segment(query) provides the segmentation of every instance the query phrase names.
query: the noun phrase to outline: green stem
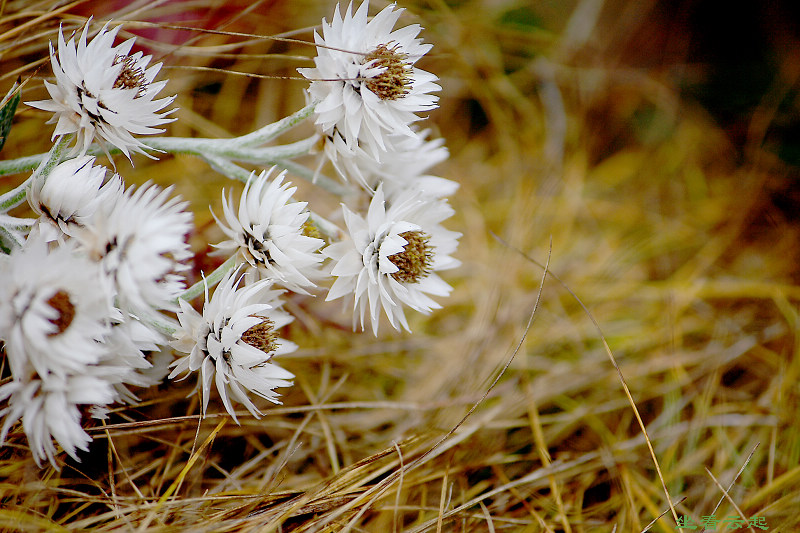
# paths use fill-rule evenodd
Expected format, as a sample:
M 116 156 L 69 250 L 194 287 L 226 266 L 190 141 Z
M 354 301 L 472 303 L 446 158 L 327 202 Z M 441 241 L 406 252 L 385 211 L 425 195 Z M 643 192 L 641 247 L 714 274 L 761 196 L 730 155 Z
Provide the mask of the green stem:
M 171 338 L 180 327 L 178 322 L 158 313 L 153 311 L 149 312 L 135 312 L 136 310 L 133 311 L 138 320 L 143 323 Z
M 0 163 L 12 163 L 27 160 L 32 164 L 35 159 L 35 164 L 29 168 L 25 167 L 21 170 L 14 172 L 8 172 L 9 174 L 20 172 L 27 170 L 36 169 L 32 175 L 16 188 L 0 196 L 0 213 L 4 213 L 24 202 L 26 198 L 28 189 L 34 180 L 39 176 L 48 176 L 54 167 L 62 161 L 64 152 L 72 139 L 72 135 L 60 136 L 48 153 Z M 0 175 L 3 175 L 2 169 L 0 169 Z
M 231 179 L 247 183 L 251 174 L 252 173 L 224 158 L 206 154 L 202 156 L 211 167 L 219 173 Z
M 22 246 L 25 238 L 21 235 L 18 235 L 14 232 L 4 227 L 0 226 L 0 252 L 8 256 L 14 249 Z
M 276 122 L 263 127 L 249 134 L 236 138 L 237 144 L 244 146 L 252 146 L 267 143 L 300 123 L 313 114 L 316 104 L 312 103 L 289 116 Z
M 0 176 L 16 174 L 26 172 L 33 170 L 43 161 L 47 154 L 43 153 L 29 156 L 28 156 L 6 161 L 0 161 Z
M 32 181 L 33 176 L 29 176 L 24 182 L 14 189 L 0 196 L 0 213 L 5 213 L 24 202 L 27 195 L 27 189 Z
M 11 231 L 18 231 L 20 232 L 29 230 L 36 220 L 15 217 L 0 213 L 0 226 Z
M 320 173 L 314 173 L 306 167 L 289 160 L 282 159 L 272 162 L 275 164 L 287 170 L 293 174 L 306 180 L 314 184 L 331 193 L 344 198 L 352 194 L 354 190 Z
M 226 274 L 236 266 L 236 256 L 235 254 L 230 257 L 221 265 L 210 274 L 184 291 L 178 298 L 183 300 L 189 302 L 205 292 L 206 286 L 211 287 L 219 283 Z
M 230 159 L 259 164 L 268 164 L 273 159 L 294 157 L 308 152 L 311 147 L 299 143 L 271 149 L 267 148 L 264 152 L 250 148 L 270 141 L 299 124 L 313 114 L 315 104 L 309 104 L 293 114 L 276 122 L 265 126 L 251 133 L 231 139 L 199 139 L 166 137 L 149 139 L 145 144 L 154 148 L 176 153 L 186 153 L 200 156 L 205 151 L 211 149 L 218 155 L 226 157 L 226 152 L 232 153 Z M 0 176 L 21 173 L 36 169 L 50 154 L 38 154 L 0 162 Z M 56 146 L 73 138 L 72 134 L 59 137 Z M 114 154 L 120 153 L 119 149 L 113 148 L 108 152 Z M 103 154 L 100 150 L 91 149 L 90 153 Z M 314 140 L 307 143 L 313 146 L 317 139 L 312 136 Z M 237 159 L 236 154 L 242 157 Z
M 74 134 L 67 134 L 59 137 L 54 145 L 48 153 L 44 161 L 39 165 L 34 173 L 34 176 L 48 176 L 54 167 L 62 161 L 64 153 L 68 146 L 74 138 Z
M 309 218 L 316 228 L 323 234 L 337 241 L 345 239 L 345 232 L 335 224 L 323 217 L 312 211 L 311 210 Z
M 307 168 L 301 165 L 288 160 L 280 159 L 272 162 L 272 163 L 279 167 L 287 170 L 292 174 L 312 182 L 327 191 L 343 198 L 352 193 L 351 189 L 339 183 L 324 175 L 320 174 L 315 175 Z M 201 155 L 213 169 L 222 174 L 232 179 L 246 183 L 250 177 L 251 173 L 227 159 L 222 157 L 207 154 Z
M 318 138 L 316 134 L 309 138 L 289 144 L 270 147 L 261 147 L 255 148 L 232 143 L 227 139 L 201 139 L 181 137 L 159 137 L 148 139 L 146 145 L 150 148 L 176 154 L 185 154 L 203 157 L 209 155 L 252 164 L 268 164 L 279 159 L 292 158 L 308 154 L 316 145 Z

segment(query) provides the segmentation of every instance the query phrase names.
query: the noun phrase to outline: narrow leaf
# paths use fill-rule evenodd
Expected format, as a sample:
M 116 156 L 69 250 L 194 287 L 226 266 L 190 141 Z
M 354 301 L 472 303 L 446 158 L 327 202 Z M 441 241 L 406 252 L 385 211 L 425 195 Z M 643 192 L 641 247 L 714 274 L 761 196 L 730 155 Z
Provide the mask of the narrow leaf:
M 21 97 L 21 88 L 20 79 L 18 79 L 4 98 L 2 108 L 0 108 L 0 150 L 2 150 L 12 125 L 13 118 Z

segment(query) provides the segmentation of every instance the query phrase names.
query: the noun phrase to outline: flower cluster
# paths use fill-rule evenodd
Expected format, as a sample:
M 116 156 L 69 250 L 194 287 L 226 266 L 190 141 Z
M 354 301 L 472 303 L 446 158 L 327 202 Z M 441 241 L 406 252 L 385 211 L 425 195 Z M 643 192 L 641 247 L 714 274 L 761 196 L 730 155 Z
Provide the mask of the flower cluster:
M 393 29 L 402 12 L 390 4 L 368 22 L 367 15 L 368 2 L 363 2 L 354 15 L 350 4 L 342 17 L 338 5 L 331 23 L 323 22 L 321 35 L 314 33 L 318 51 L 314 68 L 299 70 L 310 81 L 309 95 L 316 104 L 316 124 L 325 138 L 325 152 L 343 178 L 352 177 L 372 195 L 366 218 L 343 206 L 343 216 L 351 239 L 332 244 L 322 252 L 333 261 L 331 273 L 336 279 L 327 297 L 331 300 L 352 295 L 354 300 L 354 326 L 358 320 L 363 330 L 367 316 L 376 335 L 382 308 L 393 327 L 409 329 L 404 312 L 404 305 L 425 313 L 439 306 L 427 295 L 446 296 L 451 289 L 435 272 L 457 266 L 459 262 L 451 257 L 460 234 L 445 230 L 439 223 L 454 213 L 444 198 L 456 191 L 457 183 L 426 174 L 430 168 L 448 157 L 441 140 L 427 140 L 428 131 L 415 129 L 413 124 L 421 118 L 416 113 L 436 108 L 436 97 L 429 93 L 439 89 L 434 76 L 414 65 L 431 47 L 416 38 L 422 27 L 414 25 Z
M 315 33 L 318 54 L 314 68 L 299 69 L 301 74 L 311 80 L 309 95 L 316 104 L 316 123 L 325 137 L 325 152 L 337 166 L 343 176 L 347 176 L 346 167 L 358 169 L 360 164 L 379 163 L 389 154 L 399 149 L 396 145 L 407 137 L 418 137 L 411 124 L 421 119 L 416 113 L 436 108 L 437 97 L 429 93 L 439 90 L 435 76 L 415 66 L 416 62 L 431 49 L 431 44 L 423 44 L 417 36 L 421 29 L 418 24 L 392 30 L 403 11 L 391 4 L 371 19 L 367 18 L 368 2 L 364 1 L 354 15 L 350 4 L 343 17 L 338 6 L 330 23 L 323 20 L 322 35 Z M 367 185 L 357 172 L 354 176 Z
M 10 193 L 0 196 L 0 242 L 10 253 L 0 255 L 0 351 L 11 376 L 0 384 L 0 444 L 20 420 L 35 459 L 57 465 L 58 446 L 76 460 L 91 440 L 84 427 L 86 413 L 102 418 L 112 402 L 137 402 L 133 387 L 147 387 L 168 379 L 196 378 L 204 417 L 214 396 L 238 424 L 237 403 L 259 418 L 264 402 L 280 403 L 276 389 L 292 385 L 293 373 L 279 366 L 281 357 L 298 349 L 288 338 L 293 317 L 284 308 L 285 297 L 303 298 L 327 292 L 324 301 L 351 298 L 353 328 L 371 329 L 376 336 L 382 319 L 398 330 L 411 330 L 406 309 L 428 314 L 453 290 L 439 274 L 460 264 L 453 256 L 460 234 L 442 226 L 454 212 L 447 199 L 459 185 L 430 172 L 449 155 L 442 141 L 418 126 L 422 113 L 436 108 L 436 77 L 415 65 L 432 47 L 419 39 L 420 25 L 394 29 L 403 11 L 391 4 L 370 19 L 366 0 L 354 13 L 352 4 L 314 35 L 318 53 L 314 68 L 300 69 L 310 83 L 304 117 L 313 115 L 318 134 L 292 147 L 306 146 L 306 154 L 323 139 L 325 158 L 344 179 L 342 187 L 328 178 L 319 184 L 343 195 L 341 209 L 324 217 L 311 210 L 282 170 L 245 171 L 233 161 L 283 161 L 289 146 L 259 147 L 255 144 L 275 137 L 275 124 L 236 139 L 151 139 L 154 149 L 197 154 L 226 176 L 245 182 L 240 195 L 222 191 L 222 213 L 212 213 L 224 238 L 213 245 L 222 265 L 187 289 L 185 276 L 192 255 L 186 238 L 194 229 L 188 204 L 158 185 L 129 186 L 87 154 L 96 143 L 108 156 L 110 144 L 129 158 L 149 148 L 136 135 L 159 133 L 172 111 L 162 111 L 174 98 L 153 99 L 167 83 L 153 81 L 161 65 L 148 66 L 151 58 L 133 50 L 133 38 L 114 46 L 119 29 L 104 25 L 90 41 L 90 20 L 79 35 L 66 39 L 59 28 L 57 51 L 50 47 L 55 83 L 45 82 L 51 99 L 28 104 L 53 113 L 55 146 L 27 182 L 22 195 L 37 218 L 25 221 L 5 214 L 2 207 L 15 205 Z M 76 144 L 65 158 L 61 153 L 74 139 Z M 202 306 L 189 303 L 203 295 Z
M 170 310 L 185 284 L 180 274 L 190 254 L 186 240 L 193 220 L 184 203 L 171 196 L 171 191 L 153 185 L 126 189 L 117 174 L 105 181 L 106 170 L 96 165 L 93 157 L 85 156 L 59 163 L 45 181 L 35 178 L 27 197 L 31 207 L 38 215 L 22 247 L 0 261 L 0 334 L 14 379 L 0 387 L 0 397 L 8 401 L 0 440 L 4 440 L 11 424 L 20 417 L 37 461 L 46 458 L 55 463 L 51 436 L 74 458 L 77 449 L 84 449 L 90 438 L 80 426 L 80 405 L 100 407 L 114 402 L 135 400 L 126 385 L 146 386 L 159 381 L 164 377 L 145 373 L 152 365 L 147 356 L 168 340 L 157 326 L 162 311 Z

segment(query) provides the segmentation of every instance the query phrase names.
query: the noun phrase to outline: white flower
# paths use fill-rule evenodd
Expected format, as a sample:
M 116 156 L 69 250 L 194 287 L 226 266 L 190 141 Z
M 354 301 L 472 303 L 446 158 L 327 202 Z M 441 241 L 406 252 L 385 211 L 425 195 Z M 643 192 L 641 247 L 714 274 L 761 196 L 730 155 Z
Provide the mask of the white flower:
M 192 227 L 192 214 L 184 209 L 188 205 L 177 197 L 170 197 L 173 188 L 162 189 L 154 184 L 137 188 L 130 187 L 112 203 L 105 203 L 97 210 L 92 218 L 75 236 L 81 242 L 82 248 L 90 258 L 101 263 L 103 270 L 112 281 L 116 295 L 118 307 L 135 315 L 154 309 L 176 310 L 177 306 L 173 302 L 184 288 L 184 277 L 179 273 L 189 267 L 183 262 L 192 256 L 186 238 Z
M 363 330 L 365 313 L 368 306 L 373 332 L 377 334 L 380 311 L 382 307 L 393 327 L 409 329 L 404 312 L 403 305 L 424 313 L 441 306 L 427 295 L 447 296 L 452 289 L 435 272 L 459 266 L 459 261 L 451 257 L 457 246 L 458 233 L 444 229 L 440 223 L 453 214 L 452 208 L 443 200 L 426 199 L 420 191 L 408 191 L 396 197 L 387 208 L 384 196 L 383 187 L 379 185 L 370 204 L 366 219 L 343 206 L 344 217 L 351 239 L 332 244 L 323 250 L 323 254 L 334 260 L 331 274 L 337 278 L 330 290 L 326 300 L 333 300 L 350 294 L 354 295 L 354 327 L 358 316 Z
M 165 131 L 157 127 L 174 120 L 164 117 L 172 111 L 157 113 L 173 101 L 175 97 L 153 99 L 167 83 L 153 81 L 161 67 L 160 63 L 148 67 L 151 57 L 138 52 L 130 54 L 135 38 L 130 39 L 116 46 L 112 44 L 120 27 L 109 30 L 107 25 L 87 44 L 89 25 L 88 21 L 77 43 L 74 36 L 67 43 L 60 28 L 56 56 L 51 42 L 50 51 L 52 68 L 56 78 L 56 84 L 44 82 L 52 99 L 28 102 L 30 106 L 56 113 L 48 123 L 57 122 L 53 137 L 73 133 L 78 136 L 74 153 L 85 154 L 92 141 L 96 137 L 117 147 L 130 159 L 132 153 L 144 153 L 145 145 L 133 136 L 160 133 Z
M 47 379 L 41 379 L 35 376 L 26 376 L 21 379 L 14 379 L 0 387 L 0 402 L 7 400 L 9 404 L 0 411 L 0 417 L 4 417 L 0 439 L 0 444 L 4 443 L 13 424 L 20 419 L 35 461 L 40 466 L 42 459 L 47 459 L 54 467 L 58 468 L 55 457 L 57 451 L 52 438 L 75 460 L 79 460 L 76 449 L 88 451 L 88 444 L 93 439 L 80 427 L 81 415 L 78 405 L 106 405 L 113 400 L 113 391 L 107 377 L 94 375 L 91 371 L 79 374 L 59 376 L 50 375 Z
M 132 385 L 139 387 L 148 387 L 160 383 L 168 373 L 158 369 L 149 361 L 145 352 L 157 353 L 161 350 L 160 345 L 166 342 L 164 335 L 152 329 L 132 316 L 127 315 L 123 321 L 114 323 L 104 342 L 110 354 L 104 362 L 105 365 L 117 367 L 121 370 L 114 385 L 116 394 L 115 401 L 122 401 L 130 404 L 138 401 L 137 396 L 125 386 Z
M 175 349 L 187 355 L 175 361 L 170 380 L 183 372 L 200 371 L 198 388 L 202 390 L 203 412 L 205 416 L 210 395 L 211 381 L 215 382 L 217 390 L 228 413 L 238 422 L 231 401 L 235 400 L 242 404 L 258 419 L 261 413 L 248 397 L 248 391 L 274 403 L 279 403 L 274 388 L 291 386 L 294 375 L 271 362 L 271 358 L 297 350 L 295 344 L 278 337 L 277 330 L 290 322 L 293 318 L 281 309 L 278 297 L 281 291 L 270 290 L 271 280 L 263 280 L 241 287 L 237 269 L 221 281 L 209 301 L 207 285 L 202 315 L 195 311 L 186 301 L 180 300 L 181 311 L 177 314 L 182 328 L 175 333 L 176 340 L 172 344 Z
M 319 266 L 323 259 L 318 250 L 324 244 L 323 240 L 307 235 L 309 214 L 306 202 L 290 201 L 297 188 L 283 182 L 285 171 L 272 180 L 268 180 L 271 170 L 256 177 L 253 173 L 242 192 L 237 215 L 234 211 L 233 202 L 230 196 L 226 198 L 223 190 L 223 212 L 227 225 L 217 219 L 219 226 L 229 239 L 214 246 L 227 255 L 236 254 L 238 262 L 248 264 L 249 272 L 258 273 L 257 279 L 273 279 L 291 291 L 307 294 L 306 288 L 315 287 L 314 279 L 320 277 Z
M 385 137 L 390 134 L 416 135 L 408 125 L 421 118 L 414 113 L 435 109 L 437 98 L 431 92 L 439 90 L 435 76 L 413 65 L 432 47 L 416 37 L 422 27 L 416 24 L 392 30 L 403 10 L 390 4 L 368 22 L 368 1 L 365 0 L 353 16 L 351 3 L 342 18 L 338 4 L 331 23 L 323 20 L 321 36 L 315 32 L 317 51 L 314 68 L 298 69 L 301 74 L 311 81 L 309 92 L 312 101 L 316 102 L 316 123 L 327 138 L 326 151 L 348 153 L 360 148 L 380 162 L 381 152 L 385 151 Z
M 81 427 L 79 405 L 104 405 L 114 400 L 114 385 L 133 370 L 109 364 L 110 353 L 105 341 L 111 329 L 111 321 L 120 319 L 121 313 L 112 306 L 112 295 L 106 279 L 97 264 L 76 253 L 72 241 L 52 248 L 43 238 L 31 235 L 24 247 L 0 262 L 0 334 L 13 379 L 0 387 L 0 402 L 8 402 L 0 413 L 4 419 L 0 439 L 3 443 L 12 425 L 20 418 L 36 463 L 46 458 L 56 467 L 54 439 L 76 460 L 76 449 L 86 449 L 90 438 Z
M 380 183 L 384 183 L 384 190 L 387 199 L 407 189 L 419 190 L 428 198 L 443 198 L 454 194 L 458 187 L 458 182 L 427 174 L 430 169 L 448 158 L 449 154 L 442 138 L 426 140 L 430 130 L 424 130 L 414 137 L 402 135 L 390 135 L 387 139 L 387 150 L 382 156 L 381 162 L 376 162 L 358 147 L 352 154 L 339 154 L 332 161 L 338 172 L 345 177 L 352 176 L 366 189 L 373 192 Z
M 97 265 L 76 254 L 73 247 L 64 245 L 51 250 L 42 239 L 29 239 L 25 246 L 0 264 L 0 338 L 4 343 L 13 376 L 25 375 L 31 367 L 44 378 L 52 374 L 82 373 L 86 366 L 98 363 L 106 355 L 106 349 L 101 342 L 109 331 L 111 320 L 119 315 L 111 303 L 112 295 Z
M 61 163 L 54 168 L 47 177 L 36 179 L 30 188 L 27 198 L 32 209 L 40 216 L 39 223 L 45 227 L 40 229 L 51 235 L 47 240 L 54 240 L 59 233 L 70 235 L 75 226 L 84 226 L 103 203 L 114 203 L 122 191 L 123 183 L 116 174 L 104 185 L 106 170 L 103 166 L 94 166 L 95 157 L 82 156 Z

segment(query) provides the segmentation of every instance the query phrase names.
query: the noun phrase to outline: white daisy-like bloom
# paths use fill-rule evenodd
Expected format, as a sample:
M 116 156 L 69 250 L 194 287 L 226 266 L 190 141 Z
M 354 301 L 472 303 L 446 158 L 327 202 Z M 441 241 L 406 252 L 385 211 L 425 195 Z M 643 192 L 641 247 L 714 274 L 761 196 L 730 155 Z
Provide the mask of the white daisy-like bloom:
M 189 268 L 185 261 L 191 257 L 187 237 L 192 228 L 192 213 L 186 210 L 188 203 L 181 201 L 179 197 L 171 197 L 172 187 L 164 189 L 151 184 L 136 188 L 130 187 L 112 203 L 105 203 L 97 210 L 89 223 L 75 233 L 75 237 L 81 244 L 81 249 L 92 259 L 100 263 L 105 274 L 111 279 L 116 295 L 116 303 L 119 308 L 134 315 L 152 310 L 178 310 L 174 301 L 185 287 L 184 276 L 179 273 Z
M 63 245 L 51 250 L 43 239 L 29 239 L 25 246 L 0 264 L 0 336 L 14 376 L 25 375 L 31 367 L 43 378 L 53 375 L 65 376 L 69 373 L 80 373 L 89 365 L 97 364 L 108 352 L 102 341 L 109 332 L 112 320 L 119 317 L 119 313 L 112 305 L 112 293 L 97 264 L 75 253 L 73 246 Z
M 129 315 L 122 320 L 114 323 L 104 342 L 109 351 L 109 355 L 104 362 L 105 365 L 117 367 L 123 369 L 114 385 L 116 395 L 114 400 L 132 404 L 139 400 L 135 395 L 126 385 L 146 388 L 161 382 L 168 372 L 164 372 L 159 375 L 153 372 L 153 365 L 148 358 L 147 353 L 158 353 L 167 340 L 163 334 L 150 328 L 142 322 Z
M 72 36 L 66 43 L 61 28 L 58 37 L 58 55 L 50 43 L 51 64 L 57 83 L 44 82 L 51 99 L 26 103 L 30 106 L 55 113 L 48 123 L 56 122 L 53 138 L 66 134 L 76 133 L 77 141 L 73 154 L 85 154 L 95 138 L 115 146 L 130 160 L 132 153 L 141 153 L 152 157 L 144 151 L 145 145 L 133 136 L 161 133 L 165 130 L 158 127 L 175 119 L 165 117 L 174 110 L 158 113 L 174 101 L 175 96 L 153 100 L 166 84 L 166 81 L 153 82 L 161 67 L 161 62 L 148 67 L 151 57 L 138 52 L 130 54 L 135 37 L 116 46 L 112 45 L 120 27 L 108 30 L 108 24 L 87 44 L 90 20 L 85 26 L 79 40 Z
M 429 174 L 429 169 L 449 158 L 449 153 L 442 138 L 427 140 L 430 130 L 424 130 L 415 137 L 400 135 L 390 135 L 386 144 L 387 150 L 383 155 L 380 164 L 362 153 L 362 149 L 358 148 L 352 155 L 341 155 L 333 162 L 339 173 L 345 176 L 353 177 L 368 191 L 373 192 L 380 183 L 384 183 L 384 191 L 387 199 L 407 189 L 419 190 L 428 198 L 442 198 L 450 196 L 460 187 L 457 182 Z
M 44 379 L 31 375 L 10 381 L 0 387 L 0 402 L 7 402 L 7 406 L 0 410 L 0 418 L 4 418 L 0 435 L 0 444 L 4 443 L 12 426 L 20 419 L 35 461 L 40 467 L 42 459 L 47 459 L 54 467 L 59 468 L 56 459 L 57 450 L 53 439 L 74 459 L 78 462 L 77 449 L 88 451 L 88 445 L 92 440 L 82 427 L 79 405 L 102 406 L 113 401 L 114 393 L 107 375 L 96 375 L 97 368 L 90 368 L 78 374 L 51 375 Z
M 181 327 L 175 334 L 174 348 L 185 355 L 173 363 L 174 368 L 169 377 L 171 380 L 180 374 L 200 371 L 198 386 L 202 396 L 202 413 L 206 413 L 213 380 L 226 410 L 238 424 L 231 400 L 241 403 L 257 418 L 262 414 L 248 396 L 249 392 L 276 404 L 280 403 L 275 388 L 289 386 L 294 375 L 272 362 L 273 357 L 292 352 L 298 348 L 295 344 L 279 337 L 277 331 L 294 318 L 280 308 L 282 304 L 278 298 L 282 291 L 271 289 L 272 280 L 262 280 L 239 287 L 242 280 L 236 269 L 222 280 L 209 300 L 206 285 L 206 300 L 201 315 L 186 302 L 180 299 L 181 311 L 177 314 Z
M 416 135 L 409 125 L 421 118 L 416 113 L 434 109 L 437 105 L 437 97 L 429 93 L 441 89 L 435 82 L 438 77 L 414 66 L 416 62 L 433 47 L 416 37 L 422 28 L 417 23 L 395 30 L 394 26 L 403 11 L 392 3 L 368 21 L 368 1 L 365 0 L 353 15 L 351 3 L 342 17 L 338 3 L 331 23 L 323 19 L 321 36 L 315 32 L 318 56 L 314 59 L 315 67 L 298 69 L 301 74 L 311 81 L 308 91 L 312 101 L 316 103 L 316 123 L 326 138 L 326 154 L 335 159 L 336 153 L 351 154 L 357 147 L 379 162 L 388 134 Z
M 95 158 L 90 156 L 83 156 L 60 163 L 44 178 L 36 179 L 29 190 L 27 198 L 32 210 L 38 214 L 40 230 L 46 234 L 48 240 L 55 240 L 59 234 L 71 235 L 74 228 L 85 225 L 91 218 L 102 204 L 115 202 L 123 190 L 122 180 L 115 174 L 104 184 L 106 169 L 102 166 L 94 166 Z
M 223 190 L 223 204 L 224 222 L 217 219 L 220 228 L 230 238 L 214 246 L 223 254 L 229 255 L 236 254 L 238 263 L 248 265 L 248 273 L 257 275 L 251 277 L 255 279 L 272 279 L 288 289 L 299 293 L 308 294 L 306 289 L 315 287 L 315 281 L 321 277 L 319 267 L 324 258 L 318 249 L 325 244 L 323 240 L 312 236 L 314 229 L 309 223 L 309 213 L 306 202 L 291 201 L 296 188 L 289 182 L 283 183 L 286 172 L 282 172 L 273 179 L 269 179 L 274 167 L 268 172 L 263 172 L 257 176 L 253 172 L 244 189 L 236 212 L 231 196 L 226 197 Z
M 382 308 L 393 327 L 399 330 L 400 326 L 410 332 L 404 311 L 404 305 L 426 314 L 440 306 L 429 296 L 448 296 L 452 289 L 436 272 L 457 267 L 461 263 L 450 255 L 455 251 L 460 234 L 441 227 L 441 222 L 454 214 L 447 201 L 427 198 L 419 191 L 410 190 L 395 197 L 388 206 L 384 197 L 383 186 L 379 185 L 371 202 L 365 219 L 343 205 L 344 217 L 351 239 L 331 244 L 322 251 L 334 261 L 331 272 L 336 278 L 326 299 L 333 300 L 349 295 L 354 297 L 354 329 L 358 317 L 363 330 L 367 308 L 373 331 L 377 335 L 379 316 Z

